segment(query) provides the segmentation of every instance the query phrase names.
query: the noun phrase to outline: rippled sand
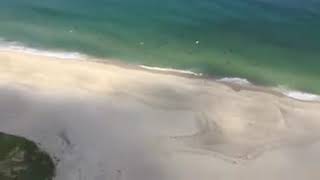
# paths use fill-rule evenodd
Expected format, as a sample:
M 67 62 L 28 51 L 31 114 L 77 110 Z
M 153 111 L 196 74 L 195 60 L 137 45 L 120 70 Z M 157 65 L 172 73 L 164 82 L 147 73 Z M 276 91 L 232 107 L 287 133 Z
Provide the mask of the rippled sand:
M 123 65 L 105 64 L 83 60 L 65 60 L 15 52 L 1 51 L 0 56 L 0 131 L 27 137 L 39 143 L 52 155 L 58 158 L 57 176 L 55 180 L 103 180 L 107 179 L 124 180 L 205 180 L 220 179 L 227 180 L 240 179 L 251 180 L 316 179 L 320 177 L 318 169 L 320 165 L 320 146 L 318 142 L 320 133 L 320 103 L 298 101 L 281 95 L 268 89 L 259 87 L 244 87 L 236 85 L 229 85 L 205 79 L 183 77 L 171 74 L 157 73 Z

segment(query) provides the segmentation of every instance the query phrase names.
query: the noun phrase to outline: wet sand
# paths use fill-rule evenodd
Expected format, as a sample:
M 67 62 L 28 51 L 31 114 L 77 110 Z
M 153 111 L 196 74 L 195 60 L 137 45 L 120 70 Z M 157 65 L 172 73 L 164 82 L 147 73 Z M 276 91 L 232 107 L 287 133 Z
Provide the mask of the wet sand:
M 320 162 L 318 154 L 320 147 L 318 141 L 320 137 L 320 103 L 298 101 L 278 94 L 267 88 L 232 86 L 207 79 L 191 78 L 170 74 L 158 73 L 112 64 L 105 64 L 82 60 L 67 60 L 27 54 L 19 52 L 0 51 L 0 131 L 26 137 L 38 143 L 53 156 L 57 158 L 57 180 L 103 180 L 107 179 L 136 180 L 190 180 L 199 179 L 204 180 L 221 179 L 225 180 L 242 179 L 266 180 L 273 179 L 316 179 L 320 177 L 318 169 Z

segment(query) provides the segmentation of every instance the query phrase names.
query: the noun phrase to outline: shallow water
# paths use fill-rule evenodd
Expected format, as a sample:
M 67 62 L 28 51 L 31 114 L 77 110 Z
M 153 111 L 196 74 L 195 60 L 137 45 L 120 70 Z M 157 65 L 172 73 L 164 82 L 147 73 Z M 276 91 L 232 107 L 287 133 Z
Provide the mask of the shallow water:
M 206 74 L 224 77 L 239 77 L 246 78 L 253 82 L 274 86 L 281 85 L 291 89 L 295 89 L 315 93 L 320 93 L 319 74 L 320 58 L 320 0 L 214 0 L 167 0 L 163 1 L 149 0 L 137 0 L 133 1 L 125 0 L 55 0 L 36 0 L 32 1 L 22 0 L 1 0 L 0 5 L 0 36 L 6 41 L 16 41 L 35 48 L 76 52 L 101 57 L 120 59 L 127 62 L 155 66 L 184 69 Z

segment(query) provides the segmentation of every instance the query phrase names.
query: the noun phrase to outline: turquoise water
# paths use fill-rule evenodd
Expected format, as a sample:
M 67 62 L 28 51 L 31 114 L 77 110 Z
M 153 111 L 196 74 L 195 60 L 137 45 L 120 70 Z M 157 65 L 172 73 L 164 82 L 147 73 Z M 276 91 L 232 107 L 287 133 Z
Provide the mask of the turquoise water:
M 281 85 L 294 89 L 320 94 L 320 0 L 161 0 L 20 0 L 0 0 L 0 37 L 8 41 L 16 41 L 35 48 L 69 51 L 75 51 L 94 56 L 117 59 L 131 63 L 191 70 L 214 76 L 240 77 L 249 79 L 253 82 L 273 86 Z

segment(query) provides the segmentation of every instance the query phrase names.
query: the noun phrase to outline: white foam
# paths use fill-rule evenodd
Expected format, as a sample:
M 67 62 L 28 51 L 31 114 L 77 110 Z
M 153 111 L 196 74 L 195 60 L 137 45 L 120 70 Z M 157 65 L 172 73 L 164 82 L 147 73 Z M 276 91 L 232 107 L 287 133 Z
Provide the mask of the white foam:
M 34 55 L 38 55 L 57 58 L 64 59 L 83 59 L 87 56 L 77 52 L 71 52 L 53 51 L 43 50 L 31 48 L 27 47 L 20 43 L 16 42 L 9 42 L 1 38 L 0 39 L 0 51 L 10 51 L 21 52 Z M 320 102 L 320 95 L 313 94 L 299 91 L 291 90 L 287 90 L 289 89 L 285 87 L 281 86 L 274 89 L 279 91 L 286 96 L 295 99 L 303 101 L 315 101 Z M 202 76 L 202 73 L 197 73 L 187 70 L 182 70 L 170 68 L 150 67 L 152 66 L 139 65 L 139 67 L 149 70 L 167 72 L 172 72 L 176 73 L 187 74 L 197 76 Z M 252 83 L 246 79 L 237 77 L 227 77 L 216 80 L 219 82 L 224 82 L 242 85 L 251 85 Z
M 320 96 L 318 95 L 313 94 L 309 93 L 302 92 L 298 91 L 282 91 L 283 94 L 294 99 L 305 101 L 319 101 L 320 103 Z
M 243 85 L 249 85 L 252 83 L 246 79 L 242 78 L 234 77 L 226 77 L 224 78 L 219 79 L 216 81 L 220 82 L 224 82 L 236 84 Z
M 138 66 L 144 69 L 156 71 L 169 72 L 179 73 L 184 74 L 188 74 L 196 76 L 202 76 L 202 73 L 197 73 L 187 70 L 182 70 L 170 68 L 166 68 L 154 67 L 142 65 L 140 65 Z
M 315 101 L 320 102 L 320 95 L 304 92 L 299 91 L 295 90 L 292 90 L 284 86 L 279 86 L 276 88 L 273 89 L 280 92 L 284 95 L 291 98 L 303 101 Z
M 77 52 L 68 52 L 56 51 L 52 51 L 37 49 L 27 47 L 20 43 L 14 42 L 7 42 L 4 40 L 0 38 L 0 51 L 10 51 L 21 52 L 34 55 L 38 55 L 50 57 L 65 59 L 82 59 L 86 56 L 82 54 L 81 54 Z

